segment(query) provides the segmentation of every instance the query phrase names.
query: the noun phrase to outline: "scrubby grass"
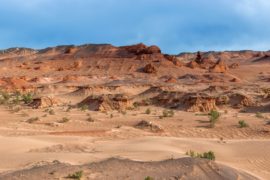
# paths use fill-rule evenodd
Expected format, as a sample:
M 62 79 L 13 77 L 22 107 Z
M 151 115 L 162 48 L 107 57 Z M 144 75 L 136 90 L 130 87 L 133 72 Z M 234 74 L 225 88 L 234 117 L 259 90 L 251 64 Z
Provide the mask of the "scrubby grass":
M 31 104 L 29 103 L 33 102 L 33 95 L 30 93 L 26 93 L 28 94 L 23 94 L 22 97 L 23 102 L 26 104 Z
M 27 120 L 28 123 L 33 123 L 40 120 L 39 117 L 33 117 Z
M 205 152 L 201 154 L 202 153 L 197 153 L 191 150 L 187 152 L 186 151 L 186 155 L 187 155 L 193 158 L 200 158 L 212 160 L 214 161 L 216 157 L 215 156 L 214 152 L 212 151 Z
M 49 109 L 48 113 L 51 115 L 55 115 L 55 111 L 53 109 Z
M 70 119 L 66 117 L 63 117 L 61 121 L 58 122 L 61 123 L 66 123 L 70 121 Z
M 89 106 L 85 104 L 81 106 L 80 105 L 80 110 L 83 111 L 87 111 L 89 108 Z
M 21 103 L 28 104 L 30 104 L 33 100 L 33 95 L 32 93 L 22 94 L 19 92 L 18 91 L 10 93 L 5 91 L 0 91 L 0 104 L 13 104 L 17 105 Z
M 215 127 L 216 122 L 218 121 L 221 115 L 218 111 L 214 110 L 213 110 L 209 113 L 209 117 L 210 125 L 212 128 Z
M 147 176 L 147 178 L 146 176 L 144 180 L 154 180 L 154 178 L 149 176 Z
M 172 110 L 163 110 L 162 115 L 163 116 L 158 117 L 161 119 L 169 117 L 173 117 L 174 115 L 174 111 Z
M 261 118 L 261 119 L 265 118 L 261 112 L 257 112 L 256 115 L 257 118 Z
M 81 179 L 83 175 L 83 171 L 78 171 L 72 174 L 69 174 L 67 177 L 67 178 L 79 180 Z
M 238 122 L 240 128 L 250 127 L 249 126 L 244 120 L 243 120 L 242 120 Z
M 145 112 L 145 114 L 149 114 L 147 115 L 151 114 L 151 109 L 149 108 L 147 108 Z
M 94 122 L 94 118 L 92 118 L 89 114 L 89 116 L 86 120 L 89 122 Z

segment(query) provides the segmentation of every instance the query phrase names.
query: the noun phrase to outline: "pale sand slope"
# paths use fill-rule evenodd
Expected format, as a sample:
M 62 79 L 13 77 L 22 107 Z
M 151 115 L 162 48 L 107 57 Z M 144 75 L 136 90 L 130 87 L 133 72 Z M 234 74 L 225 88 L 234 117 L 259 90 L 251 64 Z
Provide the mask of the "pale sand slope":
M 137 139 L 119 140 L 104 140 L 96 138 L 84 137 L 52 136 L 33 136 L 31 137 L 0 137 L 0 144 L 5 145 L 0 147 L 0 168 L 2 172 L 27 167 L 41 161 L 49 161 L 58 160 L 62 162 L 67 162 L 73 164 L 83 164 L 101 160 L 112 157 L 119 157 L 142 161 L 157 161 L 172 158 L 184 157 L 185 152 L 189 150 L 193 150 L 197 152 L 202 152 L 211 150 L 215 152 L 217 158 L 217 162 L 225 164 L 231 167 L 243 170 L 265 179 L 270 179 L 270 163 L 269 159 L 270 145 L 270 140 L 230 140 L 225 143 L 218 140 L 182 138 L 162 137 L 146 137 Z

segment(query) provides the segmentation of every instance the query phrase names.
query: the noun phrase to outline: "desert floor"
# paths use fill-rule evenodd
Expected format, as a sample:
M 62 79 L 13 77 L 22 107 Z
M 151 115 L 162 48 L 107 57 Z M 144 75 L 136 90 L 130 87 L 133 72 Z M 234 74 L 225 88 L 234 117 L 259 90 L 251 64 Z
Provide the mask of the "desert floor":
M 1 107 L 0 111 L 1 117 L 1 134 L 0 141 L 1 145 L 0 154 L 0 168 L 1 172 L 19 169 L 29 167 L 41 162 L 51 162 L 55 160 L 72 164 L 82 164 L 100 161 L 112 157 L 126 158 L 141 161 L 156 161 L 173 158 L 186 157 L 185 153 L 190 150 L 197 152 L 203 152 L 211 150 L 215 152 L 217 162 L 238 169 L 243 170 L 261 178 L 268 179 L 270 176 L 270 163 L 269 159 L 270 143 L 268 130 L 262 125 L 266 122 L 266 118 L 259 118 L 254 114 L 229 113 L 222 116 L 215 128 L 208 128 L 208 117 L 203 115 L 179 111 L 175 111 L 174 117 L 159 119 L 158 115 L 162 113 L 162 108 L 151 107 L 152 114 L 145 114 L 145 108 L 142 107 L 138 110 L 132 110 L 128 111 L 124 114 L 116 112 L 112 112 L 113 116 L 102 112 L 82 111 L 78 109 L 72 109 L 69 113 L 60 108 L 55 108 L 53 115 L 44 116 L 45 112 L 42 110 L 24 109 L 19 112 L 13 112 L 5 107 Z M 164 132 L 153 132 L 146 130 L 142 130 L 134 127 L 141 119 L 146 119 L 156 124 L 160 125 L 164 128 Z M 244 119 L 250 124 L 249 128 L 239 128 L 237 123 L 240 119 Z M 40 117 L 39 121 L 32 123 L 25 122 L 31 117 Z M 69 122 L 60 122 L 63 117 L 68 117 Z M 94 122 L 86 121 L 90 115 Z

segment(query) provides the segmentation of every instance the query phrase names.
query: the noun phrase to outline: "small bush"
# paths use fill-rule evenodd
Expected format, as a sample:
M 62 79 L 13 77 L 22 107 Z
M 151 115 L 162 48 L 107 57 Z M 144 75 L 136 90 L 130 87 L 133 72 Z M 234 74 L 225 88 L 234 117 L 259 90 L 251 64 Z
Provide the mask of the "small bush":
M 214 127 L 216 123 L 220 117 L 220 113 L 218 111 L 214 110 L 212 110 L 209 114 L 209 120 L 212 128 L 213 127 Z
M 88 122 L 94 122 L 94 120 L 90 115 L 87 119 Z
M 110 118 L 112 119 L 114 117 L 113 114 L 110 114 Z
M 22 108 L 18 106 L 13 108 L 12 109 L 13 114 L 14 113 L 18 113 L 21 109 Z
M 128 113 L 125 111 L 121 111 L 122 116 L 123 115 L 126 115 Z
M 204 152 L 203 154 L 199 153 L 195 153 L 195 152 L 191 150 L 187 152 L 186 151 L 186 155 L 187 155 L 193 158 L 200 158 L 212 160 L 216 160 L 214 159 L 216 158 L 214 152 L 212 151 Z
M 72 174 L 69 174 L 67 177 L 67 178 L 79 180 L 81 179 L 83 175 L 83 171 L 79 171 Z
M 27 93 L 27 94 L 22 95 L 22 99 L 25 104 L 30 104 L 33 100 L 33 95 L 31 93 Z
M 243 120 L 239 121 L 238 123 L 241 129 L 242 128 L 249 127 L 249 125 Z
M 144 180 L 154 180 L 154 178 L 149 176 L 147 176 L 147 178 L 146 176 Z
M 66 117 L 63 117 L 61 121 L 58 122 L 61 123 L 66 123 L 70 121 L 70 119 Z
M 66 112 L 70 112 L 72 108 L 73 107 L 69 106 L 68 107 L 66 110 Z
M 34 117 L 27 120 L 28 123 L 33 123 L 40 120 L 39 119 L 38 117 Z
M 51 109 L 47 112 L 51 115 L 55 115 L 55 111 L 52 109 Z
M 147 110 L 146 108 L 145 114 L 149 114 L 147 115 L 151 114 L 151 110 L 148 108 Z
M 263 114 L 261 112 L 257 112 L 256 115 L 257 118 L 264 118 Z
M 138 102 L 134 102 L 133 105 L 134 108 L 138 108 L 139 107 L 139 103 Z
M 164 110 L 163 113 L 163 117 L 173 117 L 174 115 L 174 111 L 172 110 Z
M 81 111 L 85 111 L 89 109 L 89 106 L 85 104 L 80 107 Z

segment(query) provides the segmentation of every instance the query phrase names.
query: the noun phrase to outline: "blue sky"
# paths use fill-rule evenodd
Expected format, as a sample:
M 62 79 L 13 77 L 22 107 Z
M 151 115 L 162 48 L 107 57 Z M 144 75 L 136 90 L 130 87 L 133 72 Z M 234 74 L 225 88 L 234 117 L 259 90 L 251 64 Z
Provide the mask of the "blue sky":
M 137 43 L 142 42 L 148 45 L 155 44 L 161 47 L 162 51 L 168 53 L 177 53 L 186 51 L 209 50 L 240 50 L 244 49 L 265 50 L 270 50 L 270 0 L 0 0 L 0 48 L 20 47 L 43 48 L 49 46 L 68 44 L 103 43 L 109 43 L 117 46 Z

